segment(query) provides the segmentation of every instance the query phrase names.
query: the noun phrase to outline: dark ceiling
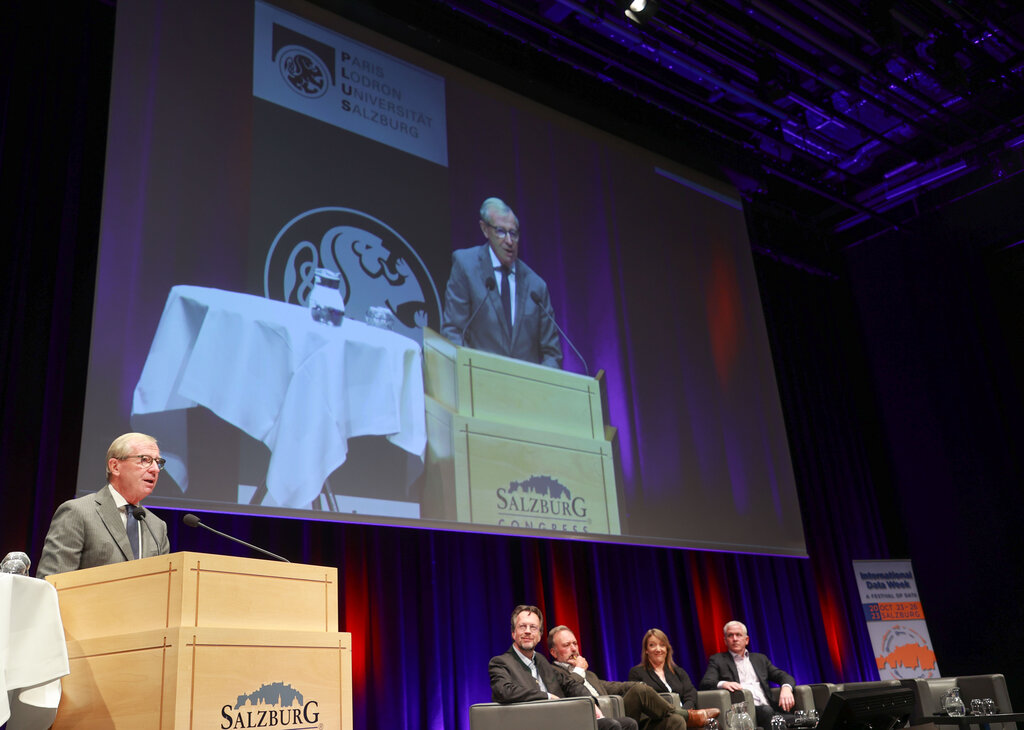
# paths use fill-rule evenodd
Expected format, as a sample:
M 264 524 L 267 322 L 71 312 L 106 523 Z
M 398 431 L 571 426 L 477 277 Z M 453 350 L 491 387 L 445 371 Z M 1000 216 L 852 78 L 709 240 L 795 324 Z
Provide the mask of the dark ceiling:
M 700 0 L 662 0 L 656 14 L 642 26 L 626 20 L 616 0 L 431 0 L 379 2 L 366 1 L 355 11 L 352 3 L 321 3 L 357 20 L 368 10 L 379 28 L 439 56 L 578 114 L 595 123 L 686 162 L 690 156 L 727 173 L 749 199 L 796 217 L 843 247 L 896 227 L 907 225 L 943 204 L 1012 177 L 1024 168 L 1024 3 L 1019 0 Z

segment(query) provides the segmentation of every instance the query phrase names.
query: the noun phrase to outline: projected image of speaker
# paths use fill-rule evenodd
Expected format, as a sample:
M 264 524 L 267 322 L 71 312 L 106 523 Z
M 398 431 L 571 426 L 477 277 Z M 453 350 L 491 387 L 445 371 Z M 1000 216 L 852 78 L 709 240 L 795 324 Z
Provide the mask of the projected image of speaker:
M 856 690 L 835 692 L 831 695 L 819 722 L 818 730 L 892 730 L 906 726 L 914 709 L 915 701 L 913 690 L 908 688 L 887 688 Z

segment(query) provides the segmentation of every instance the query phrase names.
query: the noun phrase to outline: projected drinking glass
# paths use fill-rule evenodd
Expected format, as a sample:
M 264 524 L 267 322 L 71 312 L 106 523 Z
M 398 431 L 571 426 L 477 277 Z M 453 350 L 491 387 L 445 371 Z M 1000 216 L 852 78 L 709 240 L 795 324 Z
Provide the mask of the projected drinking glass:
M 770 724 L 770 730 L 786 730 L 786 722 L 783 716 L 778 714 L 776 714 L 771 717 Z
M 314 286 L 309 296 L 308 303 L 312 317 L 315 321 L 335 326 L 341 326 L 345 306 L 340 289 L 340 273 L 324 268 L 316 268 L 314 274 Z
M 708 718 L 704 726 L 704 730 L 719 730 L 719 726 L 717 718 Z
M 807 722 L 807 716 L 805 710 L 795 710 L 793 714 L 794 714 L 794 722 L 795 726 L 800 727 L 806 726 Z
M 368 325 L 389 330 L 393 329 L 392 321 L 393 317 L 390 311 L 387 307 L 377 306 L 372 306 L 367 309 L 365 320 Z
M 811 709 L 807 711 L 807 720 L 808 726 L 814 727 L 818 724 L 819 720 L 819 712 L 815 709 Z
M 984 700 L 979 698 L 971 699 L 970 706 L 970 715 L 984 715 Z
M 997 714 L 999 711 L 997 706 L 995 702 L 992 698 L 985 698 L 982 700 L 983 704 L 983 710 L 984 714 L 989 715 Z

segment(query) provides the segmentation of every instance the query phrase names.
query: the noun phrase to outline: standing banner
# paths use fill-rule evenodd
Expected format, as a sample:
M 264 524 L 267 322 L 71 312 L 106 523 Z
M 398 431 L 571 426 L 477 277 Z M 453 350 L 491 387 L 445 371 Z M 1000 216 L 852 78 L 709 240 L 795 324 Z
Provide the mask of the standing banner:
M 910 560 L 854 561 L 853 566 L 880 679 L 934 678 L 940 676 L 917 588 Z

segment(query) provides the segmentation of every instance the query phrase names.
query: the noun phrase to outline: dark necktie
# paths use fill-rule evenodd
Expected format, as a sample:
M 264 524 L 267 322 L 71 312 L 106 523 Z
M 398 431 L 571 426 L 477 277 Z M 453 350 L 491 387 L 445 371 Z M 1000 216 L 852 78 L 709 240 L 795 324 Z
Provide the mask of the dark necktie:
M 504 310 L 506 324 L 508 328 L 510 335 L 512 331 L 512 308 L 510 288 L 510 269 L 503 264 L 500 268 L 502 276 L 501 299 Z
M 133 513 L 135 506 L 129 503 L 126 507 L 126 528 L 127 534 L 134 558 L 137 560 L 140 556 L 139 531 L 139 523 L 136 519 Z

